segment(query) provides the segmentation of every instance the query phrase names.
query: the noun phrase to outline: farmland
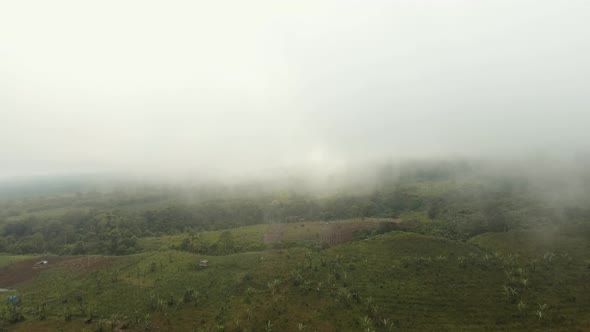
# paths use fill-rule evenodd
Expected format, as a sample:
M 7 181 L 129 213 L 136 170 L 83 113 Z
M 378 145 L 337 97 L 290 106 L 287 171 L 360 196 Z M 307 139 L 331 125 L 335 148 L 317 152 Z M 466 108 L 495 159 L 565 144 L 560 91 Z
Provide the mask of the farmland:
M 511 240 L 513 233 L 484 234 L 466 243 L 407 232 L 395 231 L 322 249 L 294 246 L 284 249 L 269 249 L 225 255 L 208 256 L 174 250 L 151 251 L 134 255 L 115 257 L 91 256 L 50 258 L 50 266 L 22 280 L 4 280 L 21 298 L 24 321 L 6 326 L 15 331 L 62 329 L 66 331 L 123 328 L 133 330 L 257 331 L 261 330 L 294 331 L 301 329 L 313 331 L 374 330 L 513 330 L 517 329 L 558 330 L 586 330 L 590 323 L 590 290 L 585 282 L 590 275 L 588 241 L 588 229 L 578 225 L 559 229 L 554 242 L 546 246 L 539 245 L 536 234 L 517 244 Z M 21 275 L 31 273 L 31 259 L 7 265 L 1 270 Z M 237 239 L 244 229 L 244 237 L 252 236 L 249 228 L 233 230 Z M 209 268 L 198 269 L 197 262 L 202 259 L 210 260 Z M 12 266 L 27 272 L 8 270 Z
M 485 177 L 472 175 L 450 175 L 438 166 L 418 174 L 411 172 L 392 183 L 370 191 L 332 193 L 328 195 L 278 191 L 253 194 L 249 191 L 197 188 L 191 197 L 163 188 L 122 189 L 101 193 L 58 194 L 1 201 L 0 274 L 0 328 L 11 331 L 249 331 L 585 331 L 590 329 L 590 213 L 585 195 L 564 201 L 539 197 L 538 182 L 534 186 L 522 178 Z M 50 262 L 45 266 L 33 267 L 40 259 Z M 201 260 L 208 260 L 208 267 L 198 267 Z
M 159 1 L 28 1 L 0 1 L 0 331 L 37 332 L 173 332 L 450 332 L 493 331 L 590 332 L 590 19 L 590 1 Z

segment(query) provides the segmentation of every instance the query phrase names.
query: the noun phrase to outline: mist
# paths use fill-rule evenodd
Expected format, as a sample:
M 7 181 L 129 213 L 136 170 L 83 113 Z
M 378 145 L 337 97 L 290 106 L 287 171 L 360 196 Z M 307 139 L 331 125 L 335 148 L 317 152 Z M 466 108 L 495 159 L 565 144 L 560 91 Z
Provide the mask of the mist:
M 589 24 L 586 18 L 590 5 L 585 1 L 300 1 L 293 3 L 266 1 L 167 2 L 137 1 L 107 1 L 95 2 L 63 1 L 16 1 L 0 3 L 0 177 L 7 178 L 18 176 L 94 173 L 113 173 L 147 177 L 184 178 L 258 177 L 304 173 L 319 176 L 349 172 L 365 164 L 412 159 L 460 158 L 514 161 L 541 158 L 576 160 L 587 158 L 590 147 L 587 125 L 590 121 L 590 62 Z

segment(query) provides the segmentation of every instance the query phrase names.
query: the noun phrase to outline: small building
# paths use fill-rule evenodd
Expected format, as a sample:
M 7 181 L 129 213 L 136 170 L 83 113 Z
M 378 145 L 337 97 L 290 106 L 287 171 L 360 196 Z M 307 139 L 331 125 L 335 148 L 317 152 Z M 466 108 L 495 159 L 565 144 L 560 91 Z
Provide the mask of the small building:
M 38 262 L 37 262 L 32 266 L 34 267 L 43 267 L 47 266 L 48 262 L 47 260 L 42 260 Z
M 201 260 L 199 263 L 199 267 L 204 268 L 208 266 L 208 261 L 206 260 Z

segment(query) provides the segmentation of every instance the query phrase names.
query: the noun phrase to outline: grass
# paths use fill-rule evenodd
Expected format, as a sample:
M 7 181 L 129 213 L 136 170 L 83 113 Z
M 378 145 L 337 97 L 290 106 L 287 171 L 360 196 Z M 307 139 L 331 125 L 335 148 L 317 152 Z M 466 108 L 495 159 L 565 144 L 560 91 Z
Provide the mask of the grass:
M 465 242 L 404 232 L 392 232 L 322 250 L 298 246 L 285 249 L 269 249 L 218 256 L 207 256 L 167 249 L 186 235 L 143 239 L 144 248 L 166 249 L 113 258 L 99 268 L 57 267 L 45 270 L 31 282 L 16 286 L 21 297 L 26 320 L 9 327 L 14 331 L 51 330 L 77 331 L 128 325 L 132 330 L 231 331 L 298 331 L 301 326 L 306 331 L 349 331 L 398 329 L 412 331 L 488 331 L 541 330 L 566 331 L 587 330 L 590 325 L 590 290 L 587 286 L 590 271 L 587 266 L 590 238 L 584 225 L 563 225 L 548 229 L 483 234 Z M 289 241 L 299 240 L 319 230 L 322 222 L 281 226 Z M 262 241 L 269 224 L 232 229 L 237 242 Z M 35 313 L 45 302 L 47 318 L 41 321 Z M 214 242 L 221 232 L 206 232 L 201 236 Z M 210 260 L 209 268 L 199 269 L 197 264 L 202 259 Z M 0 310 L 7 311 L 6 301 L 0 295 Z M 64 321 L 67 312 L 72 315 L 70 322 Z M 551 234 L 550 240 L 543 235 Z
M 142 250 L 147 252 L 161 250 L 168 250 L 172 247 L 179 246 L 184 239 L 191 236 L 188 234 L 180 234 L 176 235 L 167 235 L 141 238 L 137 241 Z M 263 236 L 269 226 L 265 224 L 258 224 L 260 225 L 247 226 L 235 228 L 230 231 L 237 236 L 235 240 L 237 246 L 246 246 L 249 244 L 263 244 Z M 210 243 L 218 241 L 220 236 L 223 231 L 206 231 L 198 233 L 201 239 Z
M 567 252 L 568 254 L 580 259 L 590 259 L 590 227 L 585 224 L 567 224 L 559 225 L 547 226 L 540 228 L 521 230 L 513 230 L 508 232 L 496 233 L 486 233 L 472 238 L 469 242 L 489 250 L 496 251 L 506 254 L 518 254 L 527 257 L 532 257 L 549 252 Z
M 423 211 L 415 211 L 411 212 L 405 212 L 401 214 L 400 214 L 399 218 L 403 221 L 419 221 L 423 223 L 426 223 L 431 221 L 431 220 L 428 216 L 427 212 Z
M 39 256 L 27 255 L 10 255 L 0 254 L 0 267 L 6 266 L 20 261 L 32 259 L 37 257 Z
M 371 227 L 370 224 L 374 224 L 391 221 L 390 219 L 376 218 L 366 218 L 364 219 L 353 219 L 324 222 L 297 222 L 285 224 L 260 224 L 256 225 L 239 227 L 229 230 L 234 237 L 235 245 L 241 251 L 246 251 L 259 250 L 274 243 L 291 244 L 317 244 L 321 239 L 327 228 L 338 228 L 338 226 L 345 227 L 351 225 L 356 225 L 360 228 Z M 184 239 L 191 237 L 191 234 L 179 234 L 175 235 L 167 235 L 139 238 L 138 244 L 142 251 L 148 252 L 162 250 L 168 250 L 178 247 Z M 221 234 L 227 230 L 219 230 L 217 231 L 206 231 L 197 233 L 200 239 L 208 243 L 213 243 L 218 241 Z

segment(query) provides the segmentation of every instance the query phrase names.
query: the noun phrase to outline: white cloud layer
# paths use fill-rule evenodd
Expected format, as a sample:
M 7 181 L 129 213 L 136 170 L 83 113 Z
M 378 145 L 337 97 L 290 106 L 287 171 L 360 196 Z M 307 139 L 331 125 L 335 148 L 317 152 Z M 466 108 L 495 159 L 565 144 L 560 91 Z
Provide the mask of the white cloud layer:
M 589 1 L 468 1 L 130 1 L 3 1 L 0 5 L 0 174 L 5 176 L 40 173 L 102 171 L 178 174 L 242 174 L 279 168 L 304 167 L 319 169 L 338 167 L 354 161 L 385 158 L 465 156 L 511 156 L 540 153 L 582 153 L 590 149 L 590 60 Z

